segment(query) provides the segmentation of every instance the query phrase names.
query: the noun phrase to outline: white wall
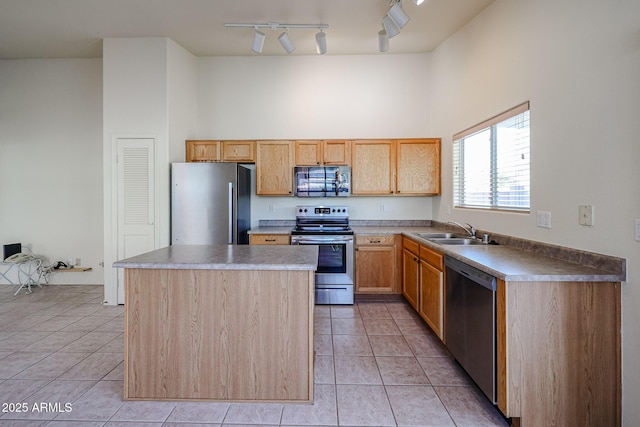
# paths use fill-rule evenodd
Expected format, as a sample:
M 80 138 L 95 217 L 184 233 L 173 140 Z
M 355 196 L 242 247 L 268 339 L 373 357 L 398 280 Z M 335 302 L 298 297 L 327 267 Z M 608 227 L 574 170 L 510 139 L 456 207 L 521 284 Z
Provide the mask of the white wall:
M 156 194 L 155 248 L 169 245 L 170 227 L 169 165 L 171 161 L 184 159 L 184 140 L 195 133 L 196 113 L 196 58 L 168 38 L 113 38 L 104 40 L 103 46 L 104 92 L 103 124 L 104 162 L 104 200 L 105 210 L 104 241 L 105 273 L 104 277 L 105 291 L 105 301 L 111 304 L 116 303 L 116 271 L 110 267 L 117 257 L 117 224 L 114 212 L 116 208 L 115 193 L 112 183 L 115 157 L 114 144 L 117 138 L 155 138 Z
M 430 106 L 429 71 L 430 55 L 310 56 L 265 56 L 198 58 L 198 119 L 197 138 L 210 139 L 295 139 L 437 137 L 432 131 Z M 252 202 L 252 221 L 255 226 L 259 219 L 294 219 L 294 206 L 298 204 L 317 204 L 321 202 L 331 205 L 346 204 L 351 207 L 351 217 L 355 219 L 430 219 L 432 198 L 424 197 L 352 197 L 346 200 L 303 199 L 290 197 L 253 197 Z
M 85 273 L 53 273 L 49 283 L 75 283 L 102 284 L 102 241 L 103 215 L 102 192 L 102 75 L 100 59 L 56 59 L 52 60 L 0 60 L 0 244 L 19 242 L 29 245 L 34 253 L 48 258 L 48 262 L 65 261 L 70 258 L 81 258 L 82 265 L 92 267 L 93 271 Z
M 490 7 L 436 50 L 432 58 L 432 120 L 434 133 L 445 137 L 443 147 L 443 196 L 434 206 L 434 217 L 441 220 L 466 221 L 482 229 L 627 258 L 628 280 L 623 286 L 623 421 L 626 426 L 636 425 L 640 419 L 640 370 L 637 363 L 640 358 L 640 290 L 637 285 L 640 277 L 640 243 L 633 240 L 633 218 L 640 218 L 640 200 L 637 196 L 640 173 L 637 163 L 640 158 L 640 122 L 637 117 L 640 110 L 640 2 L 627 0 L 611 3 L 594 0 L 578 2 L 496 0 Z M 505 214 L 456 209 L 448 216 L 448 206 L 452 204 L 451 135 L 520 103 L 531 100 L 532 215 Z M 586 227 L 578 225 L 578 208 L 579 204 L 592 204 L 595 210 L 595 226 Z M 537 228 L 535 215 L 536 210 L 551 211 L 552 229 Z

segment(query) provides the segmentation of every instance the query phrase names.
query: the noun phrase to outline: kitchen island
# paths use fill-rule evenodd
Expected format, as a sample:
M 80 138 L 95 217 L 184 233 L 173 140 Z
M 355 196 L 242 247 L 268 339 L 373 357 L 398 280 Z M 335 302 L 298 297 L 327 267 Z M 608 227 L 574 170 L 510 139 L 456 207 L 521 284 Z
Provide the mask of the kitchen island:
M 124 398 L 128 400 L 183 400 L 313 402 L 313 336 L 314 274 L 319 252 L 317 246 L 307 246 L 181 245 L 168 247 L 116 262 L 112 266 L 125 269 L 125 364 Z

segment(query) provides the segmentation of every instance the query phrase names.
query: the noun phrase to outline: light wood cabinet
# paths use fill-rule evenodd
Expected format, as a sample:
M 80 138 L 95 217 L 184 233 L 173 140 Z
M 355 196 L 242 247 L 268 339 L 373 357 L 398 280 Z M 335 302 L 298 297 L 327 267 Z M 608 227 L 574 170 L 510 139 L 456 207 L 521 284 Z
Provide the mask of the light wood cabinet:
M 185 142 L 186 156 L 186 162 L 214 162 L 220 160 L 220 141 L 216 140 L 188 140 Z
M 417 310 L 418 309 L 419 287 L 420 270 L 419 269 L 419 244 L 403 236 L 402 273 L 402 294 L 412 307 Z
M 249 234 L 249 243 L 252 245 L 290 245 L 290 236 L 286 234 Z
M 441 140 L 437 138 L 427 139 L 369 140 L 355 140 L 351 142 L 352 148 L 352 194 L 357 195 L 440 195 L 440 148 Z
M 236 141 L 221 141 L 222 160 L 226 162 L 246 162 L 251 163 L 255 162 L 255 141 L 245 141 L 240 140 Z
M 442 254 L 420 244 L 419 256 L 419 275 L 418 312 L 440 339 L 444 337 L 443 329 L 444 309 L 444 263 Z
M 441 143 L 440 139 L 432 138 L 434 139 L 404 139 L 396 141 L 396 193 L 400 195 L 436 195 L 440 194 L 440 168 L 441 164 L 440 147 Z
M 367 235 L 356 235 L 355 240 L 355 292 L 364 293 L 395 293 L 396 289 L 396 254 L 395 235 L 389 235 L 371 236 Z
M 281 141 L 272 140 L 268 141 L 256 141 L 256 193 L 259 195 L 293 195 L 293 159 L 294 157 L 292 141 Z
M 295 165 L 300 166 L 314 166 L 349 165 L 350 159 L 350 145 L 348 141 L 344 140 L 299 140 L 295 142 Z
M 520 427 L 551 426 L 621 426 L 621 359 L 620 298 L 621 284 L 616 282 L 522 282 L 497 280 L 497 372 L 498 407 L 505 416 L 516 418 Z
M 395 159 L 396 153 L 394 140 L 351 140 L 352 160 L 351 194 L 356 195 L 389 195 L 395 193 Z

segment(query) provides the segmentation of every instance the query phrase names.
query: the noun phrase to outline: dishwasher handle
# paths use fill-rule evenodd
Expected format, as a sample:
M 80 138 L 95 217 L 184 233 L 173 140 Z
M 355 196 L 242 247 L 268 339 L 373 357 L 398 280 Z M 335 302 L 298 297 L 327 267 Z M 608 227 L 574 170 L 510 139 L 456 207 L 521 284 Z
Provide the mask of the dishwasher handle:
M 458 260 L 448 255 L 445 255 L 444 260 L 445 267 L 449 268 L 465 276 L 474 282 L 494 292 L 496 291 L 496 278 L 487 273 Z

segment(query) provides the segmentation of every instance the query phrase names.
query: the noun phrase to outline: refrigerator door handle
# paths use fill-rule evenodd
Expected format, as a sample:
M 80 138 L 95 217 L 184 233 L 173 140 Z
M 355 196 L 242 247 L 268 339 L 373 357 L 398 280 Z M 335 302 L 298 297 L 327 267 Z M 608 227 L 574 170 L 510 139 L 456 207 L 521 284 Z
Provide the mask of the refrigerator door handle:
M 233 182 L 229 182 L 228 197 L 228 210 L 229 208 L 228 217 L 228 230 L 229 228 L 228 237 L 228 243 L 233 245 Z

